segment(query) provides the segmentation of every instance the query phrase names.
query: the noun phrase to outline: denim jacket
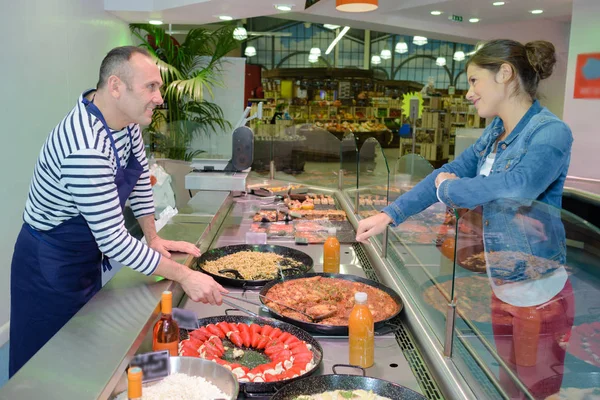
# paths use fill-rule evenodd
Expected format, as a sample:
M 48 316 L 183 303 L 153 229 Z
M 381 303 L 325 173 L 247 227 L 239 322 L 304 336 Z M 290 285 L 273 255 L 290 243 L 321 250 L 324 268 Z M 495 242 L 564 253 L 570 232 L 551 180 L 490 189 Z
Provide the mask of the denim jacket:
M 562 194 L 570 160 L 570 152 L 573 139 L 569 127 L 536 100 L 508 137 L 498 143 L 497 153 L 489 176 L 479 175 L 479 170 L 494 147 L 495 140 L 505 131 L 503 121 L 496 117 L 476 142 L 464 151 L 453 161 L 434 171 L 411 190 L 382 210 L 393 219 L 393 226 L 398 225 L 410 216 L 419 213 L 438 201 L 435 184 L 435 179 L 440 172 L 452 172 L 461 179 L 443 181 L 438 192 L 441 200 L 450 207 L 471 209 L 499 199 L 509 198 L 538 200 L 557 208 L 561 207 Z M 487 213 L 484 207 L 484 220 Z

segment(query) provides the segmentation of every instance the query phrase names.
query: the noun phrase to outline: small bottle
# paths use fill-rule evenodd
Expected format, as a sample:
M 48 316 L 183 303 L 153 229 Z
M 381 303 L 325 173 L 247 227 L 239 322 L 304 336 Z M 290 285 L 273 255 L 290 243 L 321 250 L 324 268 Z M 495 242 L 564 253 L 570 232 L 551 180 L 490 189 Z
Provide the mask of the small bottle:
M 131 367 L 128 371 L 128 389 L 127 387 L 128 400 L 142 400 L 142 369 L 138 367 Z
M 172 292 L 168 291 L 164 291 L 162 294 L 161 305 L 161 316 L 160 320 L 156 322 L 153 332 L 153 351 L 169 350 L 171 356 L 178 356 L 179 332 L 179 327 L 172 317 Z
M 328 237 L 324 243 L 323 252 L 323 272 L 328 273 L 333 273 L 338 274 L 340 271 L 340 244 L 336 236 L 336 228 L 328 228 Z
M 374 321 L 367 304 L 367 294 L 363 292 L 357 292 L 355 295 L 355 304 L 349 318 L 349 364 L 356 365 L 365 368 L 371 367 L 374 363 Z

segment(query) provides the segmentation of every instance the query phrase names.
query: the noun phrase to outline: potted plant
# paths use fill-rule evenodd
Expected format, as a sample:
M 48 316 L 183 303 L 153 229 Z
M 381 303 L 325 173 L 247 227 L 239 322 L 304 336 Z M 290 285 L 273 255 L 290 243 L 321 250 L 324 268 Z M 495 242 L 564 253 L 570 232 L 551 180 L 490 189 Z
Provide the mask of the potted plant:
M 165 102 L 163 106 L 155 109 L 152 122 L 144 131 L 144 140 L 150 147 L 150 151 L 161 157 L 178 160 L 190 161 L 195 156 L 204 151 L 189 149 L 193 137 L 219 129 L 231 128 L 230 123 L 224 119 L 222 108 L 204 98 L 205 89 L 212 98 L 212 87 L 223 85 L 219 75 L 223 56 L 239 46 L 233 35 L 234 26 L 225 26 L 214 31 L 198 28 L 190 30 L 183 43 L 179 43 L 162 28 L 148 24 L 130 24 L 130 31 L 141 42 L 140 46 L 146 48 L 155 59 L 161 73 L 164 85 L 163 97 Z

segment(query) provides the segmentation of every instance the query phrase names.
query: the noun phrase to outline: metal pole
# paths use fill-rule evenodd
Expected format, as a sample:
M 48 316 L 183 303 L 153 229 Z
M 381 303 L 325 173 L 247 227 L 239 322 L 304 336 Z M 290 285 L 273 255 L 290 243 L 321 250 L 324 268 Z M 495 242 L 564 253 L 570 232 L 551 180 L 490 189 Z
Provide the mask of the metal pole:
M 270 180 L 274 180 L 275 178 L 275 164 L 274 160 L 271 160 L 270 163 Z
M 382 253 L 382 258 L 387 258 L 388 240 L 389 225 L 388 227 L 387 225 L 383 233 L 382 242 L 382 248 L 381 255 Z
M 340 169 L 338 173 L 338 190 L 342 191 L 343 189 L 344 171 L 343 169 Z
M 453 344 L 456 313 L 456 303 L 454 299 L 448 304 L 446 320 L 445 338 L 444 347 L 444 356 L 449 358 L 452 357 Z
M 357 214 L 358 214 L 359 210 L 359 197 L 360 195 L 358 189 L 357 189 L 355 193 L 356 193 L 355 200 L 354 209 L 354 213 Z

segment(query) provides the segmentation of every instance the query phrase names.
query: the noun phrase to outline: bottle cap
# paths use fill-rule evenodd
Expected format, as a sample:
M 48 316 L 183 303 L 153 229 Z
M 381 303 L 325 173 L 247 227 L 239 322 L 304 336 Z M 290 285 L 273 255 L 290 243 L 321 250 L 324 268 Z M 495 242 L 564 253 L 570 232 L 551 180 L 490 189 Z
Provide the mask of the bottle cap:
M 141 398 L 142 396 L 142 369 L 138 367 L 131 367 L 128 371 L 128 398 L 132 399 Z
M 363 303 L 367 302 L 367 293 L 363 292 L 356 292 L 355 295 L 355 302 L 359 303 Z
M 164 314 L 171 314 L 172 310 L 172 292 L 170 291 L 163 291 L 161 299 L 161 312 Z
M 328 232 L 329 236 L 335 236 L 337 232 L 337 229 L 334 227 L 330 227 L 332 228 L 328 228 Z

